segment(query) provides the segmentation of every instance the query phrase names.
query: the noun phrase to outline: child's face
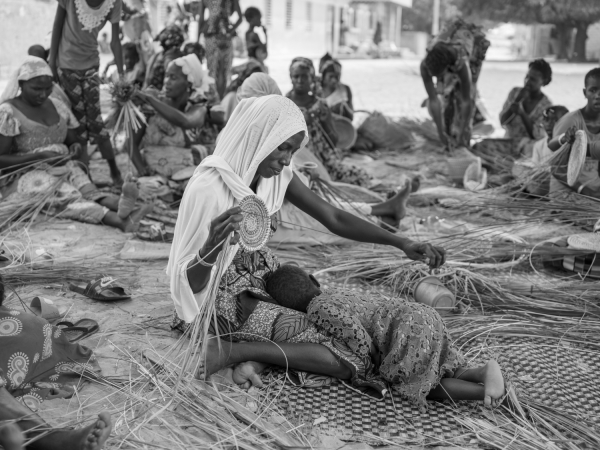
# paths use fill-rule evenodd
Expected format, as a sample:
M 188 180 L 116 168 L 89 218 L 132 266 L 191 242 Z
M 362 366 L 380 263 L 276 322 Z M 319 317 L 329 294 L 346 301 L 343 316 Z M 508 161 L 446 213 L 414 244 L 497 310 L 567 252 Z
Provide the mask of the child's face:
M 330 89 L 335 90 L 337 87 L 340 80 L 339 81 L 339 76 L 335 73 L 331 71 L 327 71 L 323 79 L 323 86 L 324 86 Z
M 268 55 L 268 53 L 266 50 L 262 49 L 257 49 L 256 52 L 256 58 L 258 61 L 263 62 L 267 59 Z
M 583 93 L 587 100 L 587 105 L 592 111 L 596 112 L 600 112 L 600 77 L 590 77 L 587 81 Z
M 133 70 L 138 61 L 138 57 L 130 52 L 128 52 L 123 55 L 123 60 L 126 70 L 129 71 Z
M 261 27 L 262 25 L 262 18 L 261 14 L 256 14 L 255 16 L 251 18 L 250 22 L 249 22 L 251 26 L 256 27 Z
M 539 92 L 544 85 L 545 81 L 542 74 L 537 70 L 533 69 L 529 69 L 524 81 L 524 87 L 531 92 Z

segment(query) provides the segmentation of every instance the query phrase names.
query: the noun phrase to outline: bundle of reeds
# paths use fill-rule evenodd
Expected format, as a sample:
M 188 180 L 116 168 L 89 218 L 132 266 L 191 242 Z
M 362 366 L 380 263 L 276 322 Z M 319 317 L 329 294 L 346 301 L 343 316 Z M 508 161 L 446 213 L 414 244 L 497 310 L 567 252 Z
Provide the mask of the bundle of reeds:
M 113 107 L 109 114 L 107 122 L 107 126 L 113 130 L 113 134 L 117 134 L 124 131 L 128 137 L 132 138 L 133 134 L 139 130 L 142 124 L 146 124 L 146 119 L 140 109 L 133 101 L 136 90 L 136 86 L 132 83 L 121 79 L 110 85 L 110 91 L 113 101 Z

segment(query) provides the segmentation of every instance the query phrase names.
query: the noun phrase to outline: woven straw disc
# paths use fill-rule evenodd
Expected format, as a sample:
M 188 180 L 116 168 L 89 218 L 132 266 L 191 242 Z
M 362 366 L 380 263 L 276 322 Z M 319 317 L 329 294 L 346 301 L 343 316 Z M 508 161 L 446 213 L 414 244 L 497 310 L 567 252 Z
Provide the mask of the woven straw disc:
M 567 176 L 567 181 L 570 186 L 574 185 L 582 170 L 586 160 L 587 142 L 587 134 L 582 130 L 578 130 L 576 133 L 575 141 L 572 145 L 568 163 Z
M 574 249 L 587 250 L 593 251 L 597 253 L 600 252 L 600 234 L 592 233 L 587 233 L 583 234 L 572 235 L 568 237 L 567 242 L 569 247 Z
M 240 236 L 240 244 L 246 251 L 253 251 L 261 249 L 271 237 L 271 219 L 265 204 L 262 199 L 254 195 L 248 195 L 240 201 L 239 206 L 242 210 L 243 219 L 241 223 L 239 232 Z
M 37 194 L 46 193 L 51 190 L 57 181 L 57 178 L 42 170 L 34 170 L 24 174 L 18 179 L 17 190 L 20 194 Z

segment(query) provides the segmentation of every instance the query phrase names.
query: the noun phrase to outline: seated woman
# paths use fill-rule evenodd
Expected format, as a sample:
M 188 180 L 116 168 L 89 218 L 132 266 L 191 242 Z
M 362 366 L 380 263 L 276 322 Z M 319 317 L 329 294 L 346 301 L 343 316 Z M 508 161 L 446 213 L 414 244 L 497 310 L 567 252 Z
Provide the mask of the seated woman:
M 139 91 L 136 96 L 151 107 L 153 115 L 149 118 L 147 126 L 143 126 L 133 138 L 132 160 L 139 174 L 146 175 L 153 172 L 166 176 L 170 176 L 182 168 L 196 165 L 210 153 L 208 147 L 214 143 L 215 133 L 209 126 L 213 123 L 222 123 L 222 114 L 216 113 L 211 117 L 211 107 L 206 98 L 212 80 L 204 70 L 195 54 L 190 54 L 170 62 L 166 73 L 164 95 L 153 90 Z M 195 159 L 192 150 L 196 152 Z M 140 150 L 144 151 L 143 158 Z
M 354 115 L 354 109 L 352 101 L 352 93 L 350 88 L 346 85 L 341 83 L 341 75 L 342 67 L 339 61 L 330 57 L 327 60 L 328 53 L 320 66 L 319 70 L 321 75 L 321 95 L 332 112 L 352 120 Z
M 162 48 L 160 52 L 154 54 L 148 63 L 144 83 L 144 87 L 152 87 L 160 91 L 163 87 L 166 71 L 171 61 L 184 56 L 180 48 L 185 40 L 184 32 L 178 25 L 170 25 L 166 27 L 156 36 L 155 41 L 159 41 Z
M 77 155 L 81 148 L 74 131 L 79 125 L 69 108 L 58 100 L 50 96 L 52 89 L 52 72 L 47 63 L 39 58 L 30 55 L 21 66 L 14 78 L 10 81 L 0 99 L 0 169 L 22 168 L 24 165 L 46 160 L 55 163 L 60 159 L 66 160 Z M 99 192 L 82 168 L 75 161 L 68 161 L 64 170 L 68 172 L 69 188 L 65 187 L 64 191 L 78 191 L 61 215 L 62 217 L 75 219 L 90 223 L 111 225 L 124 231 L 135 231 L 139 225 L 140 219 L 152 209 L 152 204 L 134 210 L 138 190 L 133 190 L 133 198 L 129 196 L 120 201 L 118 197 Z M 2 196 L 27 194 L 27 183 L 23 180 L 35 178 L 37 173 L 41 177 L 52 180 L 52 176 L 42 170 L 36 169 L 25 174 L 19 179 L 2 188 Z
M 345 380 L 358 390 L 369 392 L 381 398 L 387 389 L 376 374 L 376 366 L 371 359 L 356 355 L 345 343 L 311 324 L 305 314 L 259 299 L 266 298 L 265 279 L 280 266 L 277 257 L 266 247 L 250 252 L 239 249 L 237 231 L 243 218 L 238 202 L 249 195 L 259 195 L 271 215 L 277 212 L 285 199 L 326 226 L 330 232 L 352 240 L 395 246 L 411 260 L 428 261 L 432 269 L 444 264 L 445 254 L 443 249 L 395 235 L 325 202 L 304 185 L 291 168 L 294 153 L 308 141 L 308 131 L 301 112 L 291 101 L 281 96 L 270 95 L 265 97 L 242 100 L 222 133 L 214 155 L 203 161 L 192 178 L 182 199 L 167 271 L 170 278 L 171 296 L 175 304 L 174 328 L 187 330 L 201 312 L 200 306 L 214 304 L 218 318 L 214 330 L 221 338 L 254 342 L 229 342 L 210 338 L 206 344 L 205 375 L 209 375 L 230 364 L 254 361 L 260 368 L 270 364 L 293 369 L 299 384 L 316 387 L 330 381 L 329 376 Z M 485 400 L 488 405 L 496 404 L 505 392 L 502 375 L 497 364 L 491 364 L 483 377 L 476 379 L 473 373 L 470 381 L 482 381 L 484 386 L 457 379 L 448 391 L 431 392 L 442 376 L 462 376 L 462 357 L 451 345 L 442 320 L 433 308 L 423 307 L 418 314 L 422 322 L 411 331 L 422 337 L 429 351 L 419 353 L 419 374 L 408 374 L 421 388 L 413 399 L 421 405 L 427 395 Z M 243 383 L 254 371 L 236 367 L 235 380 Z M 401 376 L 398 387 L 403 391 Z M 214 320 L 209 316 L 200 319 Z
M 469 148 L 474 116 L 476 111 L 477 83 L 485 55 L 490 44 L 480 27 L 465 22 L 461 19 L 456 19 L 429 44 L 426 57 L 422 62 L 420 68 L 421 76 L 428 95 L 428 109 L 436 125 L 441 142 L 448 148 L 463 146 Z M 433 77 L 437 78 L 437 87 L 433 82 Z
M 529 64 L 529 69 L 526 75 L 523 88 L 516 87 L 511 90 L 500 114 L 500 122 L 506 131 L 505 138 L 513 140 L 520 154 L 526 157 L 531 157 L 534 143 L 546 135 L 542 124 L 543 112 L 553 104 L 548 97 L 542 92 L 541 88 L 548 85 L 552 78 L 552 71 L 550 65 L 543 59 L 536 59 Z
M 600 149 L 600 68 L 594 68 L 585 75 L 583 93 L 587 100 L 587 104 L 582 108 L 566 114 L 556 125 L 554 129 L 553 138 L 549 141 L 548 146 L 552 151 L 556 151 L 566 143 L 575 141 L 575 131 L 582 130 L 586 133 L 588 141 L 585 164 L 573 187 L 567 183 L 567 169 L 569 161 L 570 151 L 565 151 L 557 161 L 553 161 L 552 177 L 550 181 L 550 197 L 577 202 L 585 201 L 585 196 L 600 199 L 600 178 L 599 171 Z
M 293 60 L 290 68 L 290 72 L 293 88 L 287 95 L 302 111 L 307 124 L 310 135 L 310 140 L 307 146 L 310 150 L 326 168 L 333 181 L 340 181 L 361 186 L 367 186 L 370 181 L 370 177 L 364 170 L 342 162 L 341 151 L 336 148 L 338 136 L 333 123 L 331 112 L 325 102 L 315 95 L 315 71 L 312 61 L 306 58 L 298 57 Z
M 109 413 L 101 413 L 96 423 L 78 430 L 58 430 L 48 433 L 48 426 L 35 412 L 43 401 L 55 398 L 66 398 L 74 395 L 74 389 L 81 381 L 81 373 L 85 370 L 100 370 L 91 350 L 79 344 L 70 342 L 65 334 L 40 317 L 4 306 L 5 286 L 0 276 L 0 445 L 5 449 L 22 449 L 16 445 L 25 437 L 30 439 L 41 433 L 39 439 L 27 446 L 28 449 L 59 450 L 100 450 L 109 436 L 112 427 Z M 3 429 L 3 425 L 13 423 L 17 426 L 13 429 Z
M 230 83 L 225 92 L 225 94 L 221 102 L 221 105 L 224 110 L 224 120 L 227 121 L 230 117 L 240 100 L 238 96 L 239 91 L 243 83 L 254 73 L 264 73 L 262 66 L 257 62 L 253 61 L 250 61 L 245 64 L 243 70 L 238 74 L 237 78 Z

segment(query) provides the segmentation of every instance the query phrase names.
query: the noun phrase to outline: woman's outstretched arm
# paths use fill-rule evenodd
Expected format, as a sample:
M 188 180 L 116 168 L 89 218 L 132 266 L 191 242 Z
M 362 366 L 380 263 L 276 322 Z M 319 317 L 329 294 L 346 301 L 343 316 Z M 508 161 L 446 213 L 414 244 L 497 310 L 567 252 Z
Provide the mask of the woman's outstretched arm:
M 148 102 L 156 111 L 159 114 L 174 125 L 184 129 L 199 128 L 204 125 L 206 117 L 206 108 L 198 105 L 185 112 L 180 111 L 157 98 L 144 92 L 138 92 L 136 95 L 143 100 Z
M 291 203 L 321 223 L 331 232 L 341 237 L 356 241 L 393 246 L 404 252 L 410 259 L 423 261 L 428 260 L 431 267 L 436 268 L 444 264 L 445 260 L 445 252 L 442 248 L 423 243 L 415 242 L 407 238 L 390 233 L 375 225 L 349 213 L 339 209 L 326 202 L 304 185 L 300 179 L 295 174 L 287 190 L 286 197 Z

